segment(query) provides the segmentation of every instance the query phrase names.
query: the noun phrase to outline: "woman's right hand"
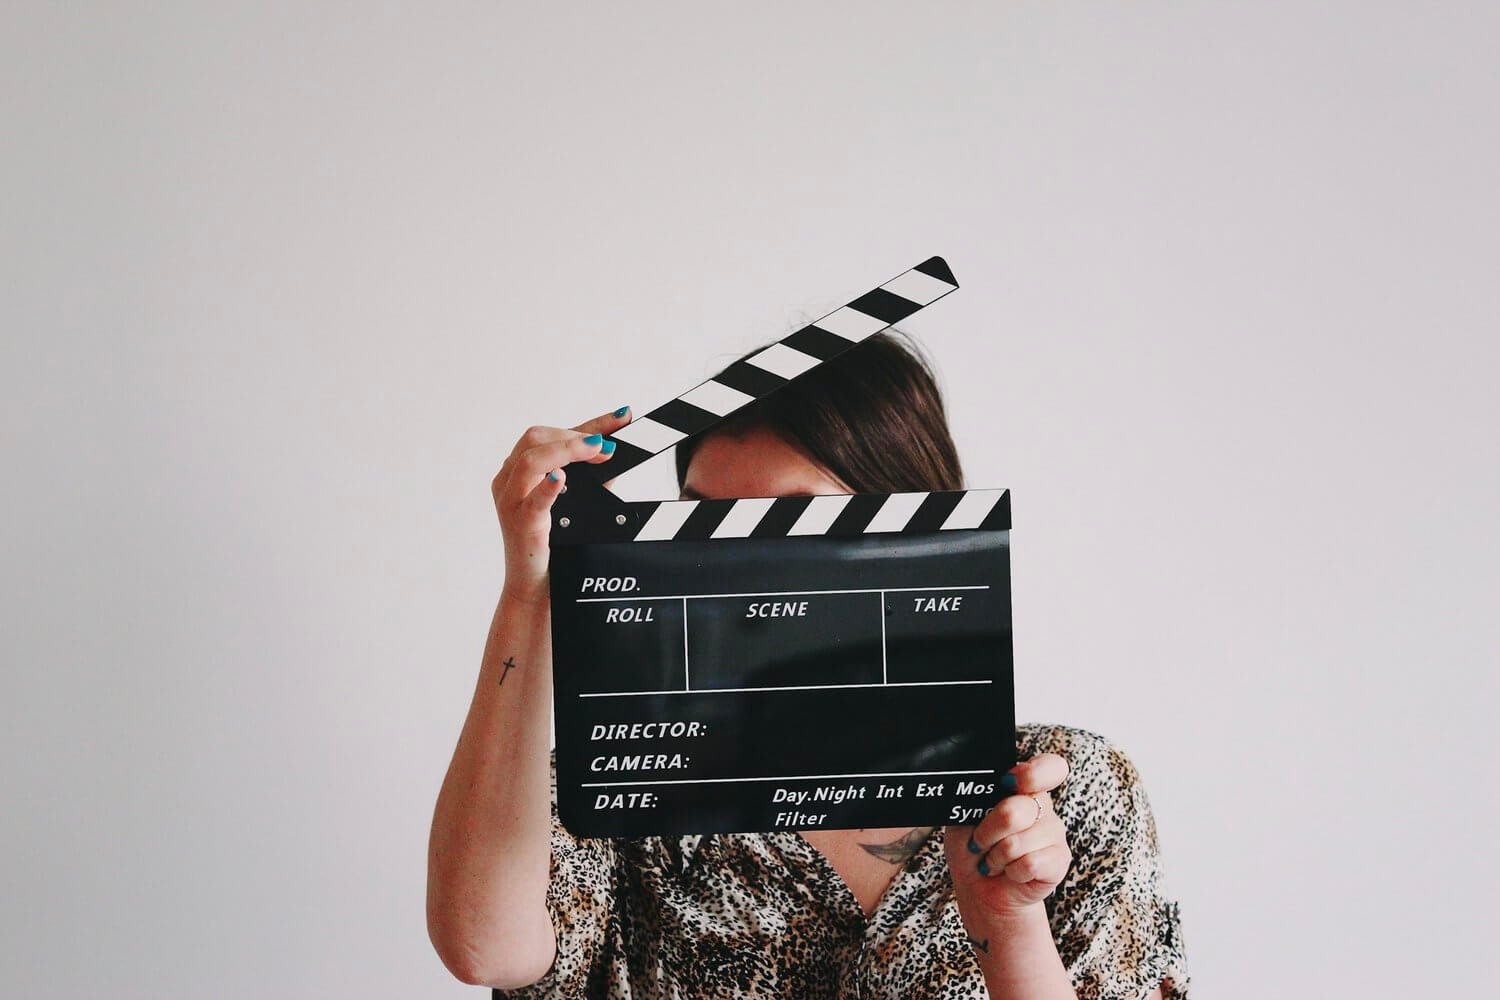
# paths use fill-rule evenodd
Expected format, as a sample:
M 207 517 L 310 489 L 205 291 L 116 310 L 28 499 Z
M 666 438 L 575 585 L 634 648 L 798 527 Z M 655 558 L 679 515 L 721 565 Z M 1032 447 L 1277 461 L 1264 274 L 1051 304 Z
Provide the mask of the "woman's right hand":
M 562 466 L 575 461 L 605 462 L 614 450 L 606 454 L 602 437 L 629 423 L 632 415 L 626 406 L 569 429 L 532 425 L 517 442 L 492 483 L 492 492 L 501 527 L 505 552 L 504 593 L 513 600 L 540 607 L 548 602 L 547 577 L 551 506 L 564 487 L 566 476 Z

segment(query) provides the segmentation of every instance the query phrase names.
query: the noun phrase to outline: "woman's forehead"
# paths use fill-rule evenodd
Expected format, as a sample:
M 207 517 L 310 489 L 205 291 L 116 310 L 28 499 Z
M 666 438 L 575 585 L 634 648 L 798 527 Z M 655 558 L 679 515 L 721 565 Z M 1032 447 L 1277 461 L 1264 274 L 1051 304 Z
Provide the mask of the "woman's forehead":
M 718 498 L 757 496 L 813 495 L 850 492 L 799 448 L 767 428 L 757 428 L 740 434 L 713 434 L 702 440 L 694 452 L 685 477 L 684 496 Z

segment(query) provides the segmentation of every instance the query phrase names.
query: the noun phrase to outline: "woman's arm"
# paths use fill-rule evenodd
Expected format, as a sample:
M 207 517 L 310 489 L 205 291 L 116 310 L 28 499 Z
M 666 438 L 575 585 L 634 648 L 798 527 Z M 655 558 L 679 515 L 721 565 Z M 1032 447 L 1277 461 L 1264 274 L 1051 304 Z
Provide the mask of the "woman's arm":
M 1032 756 L 1005 775 L 1010 792 L 972 831 L 949 827 L 944 840 L 960 912 L 991 997 L 1188 997 L 1188 984 L 1177 908 L 1163 892 L 1156 829 L 1139 775 L 1124 753 L 1096 734 L 1064 727 L 1044 727 L 1028 732 L 1025 741 Z
M 966 923 L 971 945 L 984 976 L 989 996 L 993 998 L 1025 998 L 1037 1000 L 1078 1000 L 1056 948 L 1044 907 L 1039 904 L 1021 913 L 1003 917 L 974 918 Z
M 992 999 L 1079 1000 L 1056 946 L 1044 902 L 1069 869 L 1072 860 L 1063 823 L 1053 809 L 1048 792 L 1060 785 L 1069 773 L 1066 759 L 1048 752 L 1016 765 L 1001 782 L 1011 792 L 974 827 L 948 827 L 945 831 L 945 849 L 963 923 Z
M 997 921 L 985 928 L 977 928 L 984 936 L 976 938 L 971 932 L 970 941 L 984 975 L 988 993 L 993 998 L 1017 997 L 1066 1000 L 1078 1000 L 1055 945 L 1046 913 L 1038 906 L 1039 912 L 1007 922 Z M 1145 1000 L 1163 1000 L 1163 987 L 1157 987 Z
M 537 982 L 552 966 L 558 944 L 546 900 L 551 864 L 550 708 L 552 696 L 550 606 L 547 576 L 552 504 L 566 487 L 563 467 L 574 461 L 606 462 L 615 448 L 602 437 L 629 422 L 625 407 L 570 429 L 533 426 L 520 438 L 490 486 L 505 543 L 505 584 L 490 628 L 471 705 L 436 803 L 429 842 L 427 920 L 431 941 L 448 970 L 466 983 L 511 988 Z
M 462 982 L 506 988 L 535 982 L 551 967 L 556 949 L 553 928 L 545 903 L 550 861 L 549 762 L 551 683 L 550 621 L 546 606 L 539 607 L 503 593 L 493 618 L 469 712 L 437 800 L 429 843 L 427 909 L 429 936 L 445 966 Z

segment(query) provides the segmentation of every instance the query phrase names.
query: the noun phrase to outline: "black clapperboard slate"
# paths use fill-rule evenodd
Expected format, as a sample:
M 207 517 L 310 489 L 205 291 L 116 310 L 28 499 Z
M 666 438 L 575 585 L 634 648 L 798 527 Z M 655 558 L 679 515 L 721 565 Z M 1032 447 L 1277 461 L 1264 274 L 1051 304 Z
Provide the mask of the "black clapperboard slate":
M 585 838 L 973 823 L 1000 798 L 997 779 L 1016 762 L 1007 490 L 626 502 L 601 485 L 816 367 L 958 287 L 944 259 L 933 257 L 618 430 L 609 462 L 569 464 L 566 489 L 553 504 L 550 571 L 559 814 L 568 831 Z

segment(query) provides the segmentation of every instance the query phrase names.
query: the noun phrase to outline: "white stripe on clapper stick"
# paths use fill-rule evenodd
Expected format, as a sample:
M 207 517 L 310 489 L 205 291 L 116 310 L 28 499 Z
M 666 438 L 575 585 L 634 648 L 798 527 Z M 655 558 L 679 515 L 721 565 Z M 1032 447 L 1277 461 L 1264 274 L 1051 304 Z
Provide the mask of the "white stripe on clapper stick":
M 774 503 L 775 497 L 766 498 L 747 498 L 738 500 L 731 508 L 729 512 L 711 534 L 710 538 L 747 538 Z
M 855 341 L 863 340 L 889 325 L 890 323 L 847 306 L 845 306 L 816 321 L 814 325 L 821 329 Z
M 673 538 L 684 522 L 696 507 L 699 501 L 664 501 L 656 509 L 635 537 L 634 541 L 662 540 Z
M 683 401 L 718 416 L 724 416 L 753 401 L 753 397 L 714 380 L 710 380 L 701 384 L 679 398 Z
M 752 365 L 790 380 L 815 367 L 820 363 L 818 359 L 777 342 L 745 360 Z
M 885 290 L 922 306 L 926 305 L 957 287 L 947 282 L 933 277 L 913 268 L 880 287 Z
M 788 536 L 825 534 L 844 507 L 852 498 L 851 494 L 814 496 L 806 509 L 787 533 Z
M 643 416 L 610 434 L 616 439 L 640 448 L 652 454 L 657 454 L 686 437 L 685 433 Z
M 865 533 L 890 532 L 901 532 L 929 494 L 925 492 L 918 493 L 900 493 L 890 495 L 875 516 L 865 528 Z
M 996 504 L 1005 490 L 977 490 L 966 493 L 942 525 L 940 530 L 966 529 L 978 527 Z

